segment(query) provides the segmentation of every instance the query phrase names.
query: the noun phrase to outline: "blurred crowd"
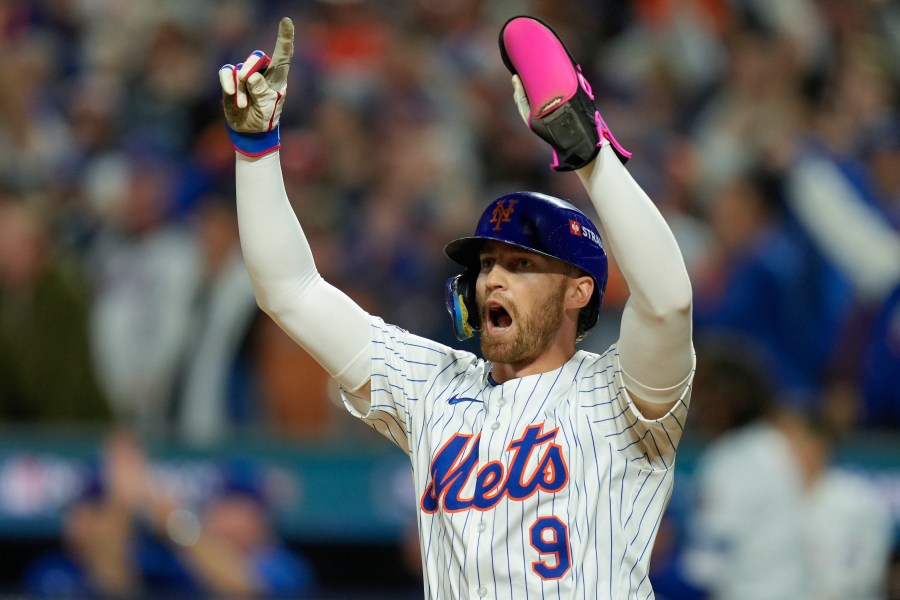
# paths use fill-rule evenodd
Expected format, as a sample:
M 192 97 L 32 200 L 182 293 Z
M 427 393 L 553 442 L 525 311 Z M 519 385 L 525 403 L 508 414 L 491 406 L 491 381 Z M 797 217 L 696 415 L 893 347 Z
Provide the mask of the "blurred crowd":
M 218 67 L 240 61 L 255 48 L 270 52 L 280 15 L 291 16 L 298 30 L 280 136 L 286 186 L 324 277 L 384 320 L 456 347 L 443 306 L 443 282 L 455 269 L 442 253 L 443 242 L 470 233 L 484 204 L 502 193 L 524 189 L 554 194 L 592 211 L 577 178 L 551 172 L 549 151 L 520 121 L 496 41 L 501 24 L 511 15 L 529 13 L 552 24 L 584 67 L 606 120 L 634 157 L 628 167 L 666 217 L 682 248 L 694 285 L 697 348 L 709 339 L 738 339 L 764 367 L 771 403 L 837 439 L 860 432 L 900 430 L 900 4 L 884 0 L 450 0 L 0 0 L 0 45 L 8 73 L 0 91 L 0 423 L 18 425 L 125 424 L 139 434 L 207 444 L 239 434 L 281 435 L 313 442 L 363 435 L 342 413 L 327 375 L 257 308 L 240 254 L 233 194 L 234 158 L 221 115 Z M 583 344 L 600 351 L 613 341 L 627 289 L 613 266 L 600 324 Z
M 728 335 L 703 341 L 697 350 L 708 358 L 694 380 L 691 414 L 691 431 L 706 441 L 693 469 L 691 485 L 673 503 L 664 519 L 651 562 L 651 574 L 658 600 L 893 600 L 900 597 L 900 564 L 896 551 L 896 519 L 886 494 L 867 476 L 836 458 L 845 434 L 823 415 L 808 415 L 780 402 L 763 353 L 743 340 Z
M 442 305 L 442 282 L 454 269 L 442 255 L 442 241 L 468 232 L 485 201 L 512 189 L 535 189 L 565 197 L 590 210 L 575 179 L 549 171 L 547 151 L 518 120 L 495 38 L 504 18 L 523 11 L 545 18 L 566 38 L 593 82 L 602 112 L 635 157 L 630 169 L 664 212 L 680 240 L 695 286 L 697 336 L 725 331 L 752 337 L 766 352 L 781 400 L 802 411 L 824 411 L 848 430 L 897 428 L 900 420 L 900 126 L 896 110 L 900 36 L 900 9 L 893 3 L 864 0 L 647 0 L 567 3 L 461 0 L 446 3 L 348 0 L 275 1 L 10 0 L 0 4 L 0 37 L 10 77 L 0 94 L 0 419 L 11 422 L 119 421 L 150 434 L 173 435 L 203 444 L 240 431 L 282 432 L 315 438 L 342 434 L 326 376 L 257 309 L 241 260 L 233 204 L 233 154 L 221 118 L 217 68 L 258 48 L 269 50 L 279 15 L 290 14 L 299 28 L 282 128 L 286 184 L 324 275 L 374 313 L 417 333 L 453 344 Z M 586 344 L 604 349 L 613 337 L 625 287 L 614 271 L 600 329 Z
M 127 430 L 114 430 L 103 441 L 101 451 L 87 483 L 64 511 L 58 548 L 38 556 L 24 569 L 20 589 L 33 597 L 51 599 L 130 598 L 178 598 L 309 597 L 317 588 L 317 576 L 309 561 L 282 541 L 272 520 L 270 502 L 263 479 L 250 463 L 235 461 L 210 480 L 200 496 L 189 500 L 183 490 L 176 490 L 155 467 L 142 444 Z

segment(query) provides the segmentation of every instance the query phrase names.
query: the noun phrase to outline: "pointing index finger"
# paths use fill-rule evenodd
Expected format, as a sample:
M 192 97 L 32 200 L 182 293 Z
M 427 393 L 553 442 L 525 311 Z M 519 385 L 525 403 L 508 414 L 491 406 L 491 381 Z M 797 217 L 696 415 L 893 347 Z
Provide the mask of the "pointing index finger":
M 288 17 L 283 17 L 280 21 L 276 45 L 271 58 L 271 64 L 273 69 L 289 63 L 293 54 L 294 46 L 294 26 L 292 20 Z

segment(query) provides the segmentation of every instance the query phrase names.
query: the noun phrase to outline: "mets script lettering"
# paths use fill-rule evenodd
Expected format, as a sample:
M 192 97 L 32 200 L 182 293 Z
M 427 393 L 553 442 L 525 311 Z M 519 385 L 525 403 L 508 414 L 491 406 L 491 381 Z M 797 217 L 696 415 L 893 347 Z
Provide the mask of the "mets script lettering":
M 560 445 L 554 443 L 558 429 L 543 433 L 543 424 L 535 424 L 527 427 L 522 436 L 510 443 L 507 449 L 512 455 L 508 472 L 500 461 L 489 461 L 476 470 L 480 435 L 456 434 L 443 446 L 433 459 L 431 465 L 431 481 L 426 488 L 421 500 L 422 510 L 428 513 L 435 513 L 442 504 L 446 512 L 457 512 L 471 509 L 486 510 L 497 505 L 504 496 L 519 502 L 539 491 L 556 492 L 564 488 L 568 479 L 567 467 Z M 475 488 L 472 497 L 463 497 L 467 482 L 475 475 Z M 526 470 L 532 455 L 543 449 L 540 459 L 530 472 Z
M 501 229 L 501 224 L 510 222 L 514 207 L 517 201 L 516 199 L 508 199 L 508 204 L 503 200 L 498 201 L 492 213 L 490 223 L 494 224 L 493 230 L 497 231 Z

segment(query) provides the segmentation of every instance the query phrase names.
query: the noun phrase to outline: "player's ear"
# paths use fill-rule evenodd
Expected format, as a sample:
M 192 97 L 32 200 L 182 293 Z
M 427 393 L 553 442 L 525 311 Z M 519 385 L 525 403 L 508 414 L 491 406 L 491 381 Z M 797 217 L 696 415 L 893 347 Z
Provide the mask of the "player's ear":
M 587 275 L 581 275 L 579 276 L 570 276 L 566 299 L 566 308 L 572 308 L 579 309 L 587 306 L 592 297 L 594 289 L 594 279 Z

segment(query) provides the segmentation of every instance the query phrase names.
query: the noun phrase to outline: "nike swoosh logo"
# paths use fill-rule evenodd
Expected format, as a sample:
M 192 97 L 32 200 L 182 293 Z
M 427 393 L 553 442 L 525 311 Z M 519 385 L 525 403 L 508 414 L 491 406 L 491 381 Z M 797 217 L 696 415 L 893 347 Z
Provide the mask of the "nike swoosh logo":
M 449 399 L 448 404 L 453 405 L 464 402 L 470 402 L 483 403 L 483 400 L 475 399 L 476 398 L 458 397 L 455 396 Z

